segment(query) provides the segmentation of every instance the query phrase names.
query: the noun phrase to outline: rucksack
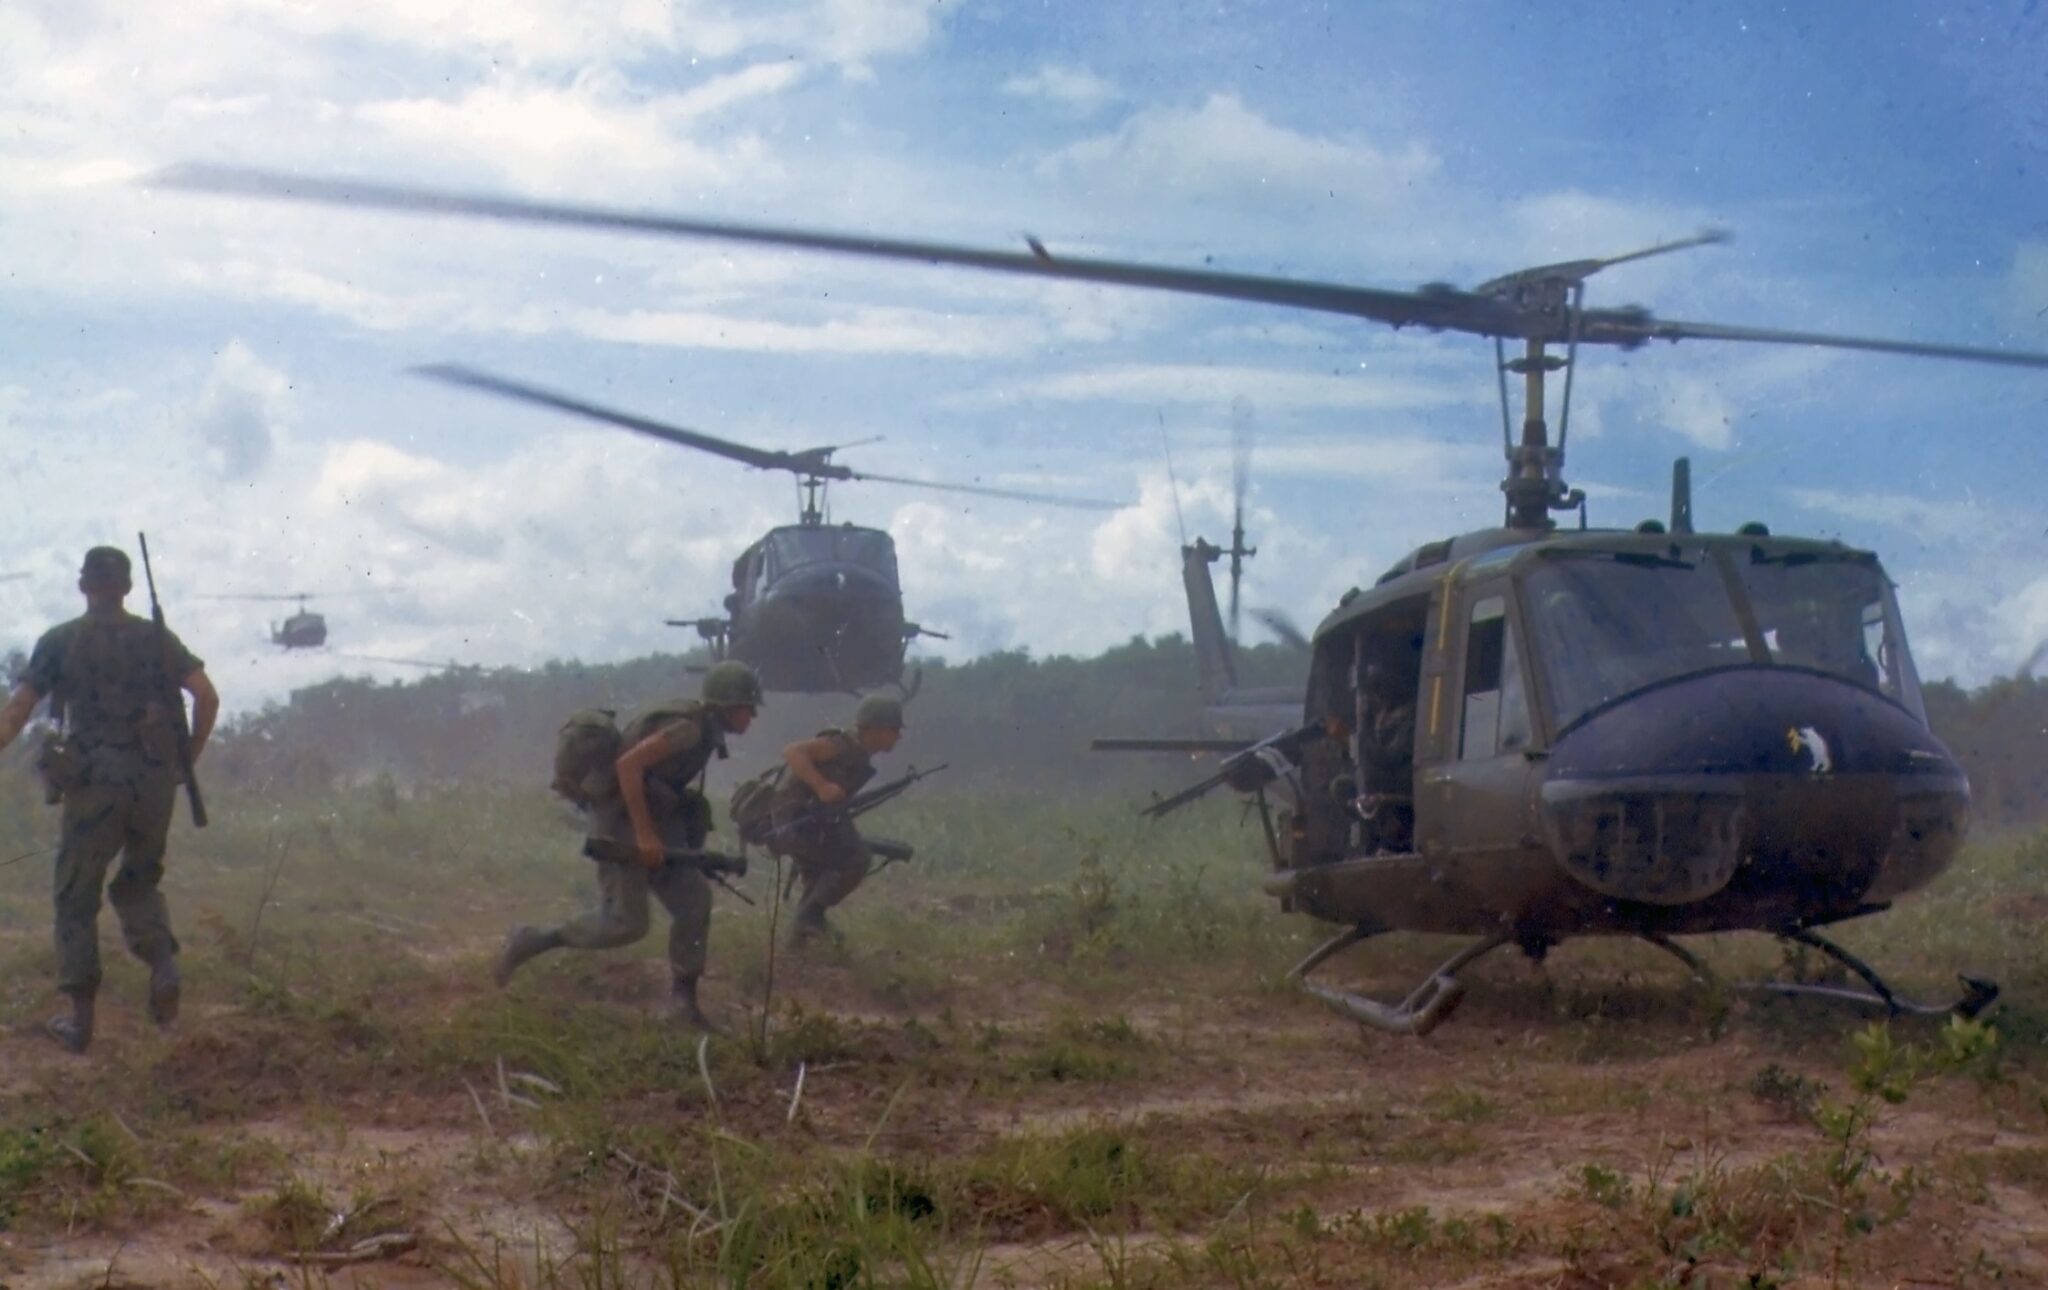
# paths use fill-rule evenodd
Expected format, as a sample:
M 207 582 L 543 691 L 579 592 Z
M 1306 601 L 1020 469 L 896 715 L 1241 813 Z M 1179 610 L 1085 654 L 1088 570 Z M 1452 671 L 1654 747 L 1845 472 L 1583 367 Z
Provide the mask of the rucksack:
M 679 720 L 688 719 L 703 724 L 706 706 L 701 700 L 678 698 L 663 701 L 635 715 L 625 726 L 620 737 L 620 749 L 632 747 L 656 731 Z
M 771 827 L 776 796 L 788 769 L 786 764 L 778 764 L 770 769 L 737 785 L 732 794 L 729 813 L 735 830 L 744 841 L 756 844 L 763 844 Z
M 573 713 L 558 731 L 553 764 L 552 790 L 579 808 L 586 808 L 617 793 L 615 764 L 624 744 L 612 709 L 586 709 Z

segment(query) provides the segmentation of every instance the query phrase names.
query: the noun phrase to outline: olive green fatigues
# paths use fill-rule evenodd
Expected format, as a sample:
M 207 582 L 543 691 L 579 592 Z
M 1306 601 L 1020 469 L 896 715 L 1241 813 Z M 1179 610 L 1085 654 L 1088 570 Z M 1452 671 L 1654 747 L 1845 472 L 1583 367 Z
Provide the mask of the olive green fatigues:
M 614 948 L 636 942 L 650 927 L 649 895 L 659 900 L 671 918 L 667 957 L 674 978 L 696 978 L 705 967 L 712 900 L 710 882 L 694 867 L 671 863 L 651 871 L 636 862 L 596 862 L 599 903 L 564 923 L 551 933 L 565 946 L 589 950 Z M 650 812 L 664 847 L 698 849 L 704 845 L 712 824 L 710 806 L 696 782 L 713 756 L 723 753 L 723 733 L 700 704 L 668 704 L 626 725 L 621 747 L 628 748 L 657 731 L 670 751 L 647 769 L 645 787 Z M 634 832 L 622 800 L 610 796 L 591 809 L 589 836 L 631 844 Z M 648 718 L 671 714 L 666 723 Z
M 821 823 L 794 823 L 821 810 L 816 793 L 798 776 L 788 773 L 777 789 L 773 816 L 778 850 L 793 860 L 802 886 L 794 918 L 798 930 L 822 927 L 826 911 L 846 900 L 865 880 L 870 870 L 870 853 L 851 819 L 841 814 Z M 832 755 L 813 761 L 820 774 L 851 797 L 872 780 L 876 772 L 869 754 L 852 734 L 836 729 L 822 732 L 819 738 L 832 741 Z
M 51 629 L 36 643 L 24 680 L 50 699 L 75 756 L 76 776 L 63 786 L 62 833 L 54 870 L 54 921 L 59 990 L 90 998 L 102 982 L 97 923 L 103 890 L 113 906 L 129 951 L 153 967 L 173 962 L 179 948 L 160 887 L 169 829 L 180 779 L 172 702 L 183 703 L 176 684 L 204 666 L 173 634 L 159 632 L 151 621 L 123 612 L 86 615 Z M 118 856 L 111 885 L 106 876 Z

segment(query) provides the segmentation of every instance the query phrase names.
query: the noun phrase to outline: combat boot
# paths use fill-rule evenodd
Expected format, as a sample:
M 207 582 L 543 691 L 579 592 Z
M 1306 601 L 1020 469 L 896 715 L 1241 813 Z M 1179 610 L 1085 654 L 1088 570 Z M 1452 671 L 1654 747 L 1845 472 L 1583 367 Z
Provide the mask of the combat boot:
M 829 923 L 823 910 L 815 907 L 800 906 L 792 922 L 788 935 L 788 946 L 792 951 L 801 950 L 814 942 L 823 941 L 835 946 L 841 944 L 841 937 L 835 928 Z
M 672 991 L 668 1011 L 671 1019 L 684 1029 L 721 1037 L 725 1033 L 709 1019 L 700 1006 L 698 998 L 698 978 L 694 976 L 677 976 L 672 979 Z
M 49 1019 L 45 1025 L 45 1032 L 70 1053 L 82 1055 L 89 1049 L 94 1029 L 94 997 L 88 994 L 75 994 L 70 996 L 72 1008 L 69 1015 L 60 1014 Z
M 492 973 L 495 983 L 501 988 L 506 987 L 519 967 L 534 957 L 559 947 L 564 943 L 557 931 L 541 929 L 528 925 L 515 926 L 509 933 L 504 946 L 493 967 Z
M 181 996 L 181 974 L 175 955 L 165 955 L 152 964 L 148 989 L 147 1010 L 152 1022 L 160 1028 L 167 1028 L 178 1018 Z

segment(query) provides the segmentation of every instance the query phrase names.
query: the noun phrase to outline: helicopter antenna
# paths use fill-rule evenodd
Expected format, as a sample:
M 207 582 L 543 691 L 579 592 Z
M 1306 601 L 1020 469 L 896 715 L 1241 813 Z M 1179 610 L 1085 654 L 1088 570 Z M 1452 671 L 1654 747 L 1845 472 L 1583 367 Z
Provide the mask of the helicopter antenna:
M 1179 543 L 1184 549 L 1187 545 L 1187 535 L 1177 477 L 1172 457 L 1170 440 L 1162 410 L 1157 410 L 1157 416 L 1171 492 L 1173 498 Z
M 1231 640 L 1236 643 L 1240 634 L 1240 592 L 1244 558 L 1256 554 L 1256 549 L 1245 546 L 1244 504 L 1249 485 L 1253 417 L 1251 402 L 1241 394 L 1232 403 L 1233 495 L 1233 524 L 1231 548 L 1228 553 L 1231 559 L 1230 574 L 1229 625 Z

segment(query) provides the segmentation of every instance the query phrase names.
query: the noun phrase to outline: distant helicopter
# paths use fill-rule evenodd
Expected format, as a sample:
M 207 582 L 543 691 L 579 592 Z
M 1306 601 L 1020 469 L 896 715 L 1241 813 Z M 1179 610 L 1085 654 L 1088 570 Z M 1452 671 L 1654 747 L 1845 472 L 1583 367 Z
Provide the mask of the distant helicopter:
M 911 693 L 916 683 L 904 684 L 906 649 L 912 639 L 945 635 L 906 619 L 893 539 L 885 530 L 827 522 L 825 489 L 833 481 L 869 481 L 1067 507 L 1113 510 L 1116 503 L 1022 491 L 930 481 L 854 470 L 831 459 L 848 444 L 792 452 L 763 450 L 606 407 L 463 366 L 436 365 L 416 370 L 429 378 L 604 423 L 763 469 L 786 471 L 794 476 L 802 493 L 797 524 L 773 528 L 736 558 L 724 616 L 666 621 L 672 626 L 694 627 L 707 644 L 713 661 L 731 657 L 752 665 L 768 690 L 811 693 L 844 692 L 894 685 Z
M 1265 885 L 1282 906 L 1341 928 L 1290 973 L 1308 993 L 1360 1023 L 1419 1036 L 1437 1026 L 1463 998 L 1462 969 L 1509 944 L 1536 958 L 1573 936 L 1639 937 L 1706 979 L 1709 969 L 1674 936 L 1754 930 L 1821 952 L 1864 980 L 1870 992 L 1778 981 L 1760 987 L 1881 1005 L 1892 1012 L 1975 1014 L 1997 997 L 1996 985 L 1965 976 L 1963 997 L 1948 1007 L 1913 1003 L 1817 928 L 1879 912 L 1948 868 L 1964 842 L 1970 789 L 1958 764 L 1930 731 L 1892 585 L 1875 555 L 1834 542 L 1775 536 L 1760 524 L 1719 535 L 1693 531 L 1689 473 L 1674 471 L 1671 517 L 1626 530 L 1589 529 L 1583 496 L 1562 478 L 1573 378 L 1581 348 L 1696 339 L 1811 346 L 2045 368 L 2048 355 L 1660 319 L 1641 307 L 1587 308 L 1587 280 L 1619 264 L 1724 240 L 1716 231 L 1618 256 L 1537 266 L 1464 289 L 1440 283 L 1405 291 L 1057 256 L 1035 240 L 1013 252 L 246 171 L 188 167 L 158 178 L 169 186 L 360 207 L 735 241 L 1184 293 L 1318 311 L 1492 339 L 1507 463 L 1503 525 L 1426 544 L 1341 601 L 1317 629 L 1301 721 L 1231 754 L 1213 776 L 1149 808 L 1158 816 L 1225 784 L 1253 795 L 1275 869 Z M 1339 952 L 1395 929 L 1475 938 L 1395 1004 L 1307 979 Z M 1555 445 L 1546 418 L 1546 378 L 1565 373 Z M 1521 435 L 1513 434 L 1509 376 L 1523 383 Z M 1551 516 L 1573 510 L 1580 528 L 1561 532 Z
M 199 599 L 261 602 L 296 601 L 297 609 L 280 623 L 272 623 L 269 628 L 271 643 L 287 651 L 319 648 L 327 642 L 328 630 L 324 615 L 306 608 L 306 602 L 314 597 L 313 593 L 231 594 L 201 595 Z
M 1180 508 L 1179 486 L 1168 450 L 1167 465 L 1180 532 L 1181 580 L 1189 615 L 1190 640 L 1196 666 L 1200 736 L 1102 736 L 1090 741 L 1094 751 L 1199 753 L 1238 752 L 1263 735 L 1295 723 L 1302 709 L 1304 685 L 1246 686 L 1240 682 L 1238 661 L 1243 563 L 1258 552 L 1248 545 L 1243 515 L 1249 486 L 1252 440 L 1248 410 L 1241 398 L 1233 406 L 1233 509 L 1230 547 L 1220 547 L 1199 536 L 1189 540 Z M 1285 644 L 1307 653 L 1311 643 L 1287 615 L 1271 608 L 1254 609 L 1251 616 Z M 1215 591 L 1213 567 L 1227 556 L 1229 560 L 1229 614 L 1227 622 Z

